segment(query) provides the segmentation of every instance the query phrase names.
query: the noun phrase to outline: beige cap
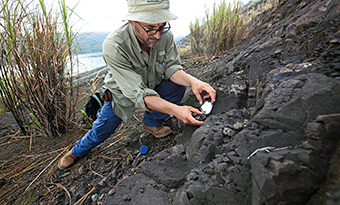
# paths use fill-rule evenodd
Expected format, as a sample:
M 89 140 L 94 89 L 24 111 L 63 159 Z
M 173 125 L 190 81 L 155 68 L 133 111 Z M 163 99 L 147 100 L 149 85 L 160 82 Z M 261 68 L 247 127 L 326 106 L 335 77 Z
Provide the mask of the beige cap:
M 128 0 L 127 7 L 128 5 L 128 13 L 125 18 L 125 19 L 129 20 L 136 21 L 153 24 L 168 22 L 168 21 L 177 19 L 177 16 L 170 12 L 169 8 L 170 4 L 169 0 Z

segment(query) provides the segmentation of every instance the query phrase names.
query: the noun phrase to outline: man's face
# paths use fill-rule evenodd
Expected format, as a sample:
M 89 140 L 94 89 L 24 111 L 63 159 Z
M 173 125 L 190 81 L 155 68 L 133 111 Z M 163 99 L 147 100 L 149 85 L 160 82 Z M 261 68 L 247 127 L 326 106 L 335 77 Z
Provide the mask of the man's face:
M 162 35 L 160 31 L 163 29 L 166 23 L 150 24 L 145 23 L 141 22 L 130 22 L 130 23 L 133 27 L 135 34 L 139 41 L 146 46 L 152 48 L 156 46 Z M 155 31 L 158 30 L 157 32 Z M 152 34 L 154 35 L 149 35 Z

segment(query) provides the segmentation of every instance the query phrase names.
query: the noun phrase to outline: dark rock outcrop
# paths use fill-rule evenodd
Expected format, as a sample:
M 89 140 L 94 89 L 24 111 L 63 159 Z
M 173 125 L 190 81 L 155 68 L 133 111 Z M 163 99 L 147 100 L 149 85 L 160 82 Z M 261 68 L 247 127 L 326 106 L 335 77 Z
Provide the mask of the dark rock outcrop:
M 149 176 L 158 181 L 164 185 L 169 188 L 178 188 L 184 184 L 187 175 L 189 170 L 188 169 L 187 161 L 185 158 L 185 151 L 183 145 L 178 145 L 173 147 L 166 149 L 162 151 L 141 165 L 141 171 L 145 174 Z
M 247 30 L 246 38 L 231 51 L 207 63 L 206 68 L 194 73 L 201 79 L 212 84 L 218 91 L 216 111 L 206 119 L 205 123 L 199 128 L 184 128 L 191 130 L 189 138 L 177 139 L 178 145 L 167 149 L 138 165 L 139 174 L 132 177 L 143 179 L 140 184 L 131 182 L 131 176 L 124 179 L 115 186 L 115 190 L 122 189 L 121 184 L 130 183 L 130 194 L 141 185 L 147 186 L 149 178 L 144 179 L 147 175 L 156 181 L 154 187 L 166 186 L 159 191 L 171 191 L 174 197 L 163 203 L 185 204 L 305 204 L 325 180 L 330 159 L 337 146 L 340 134 L 340 15 L 340 5 L 338 0 L 281 0 L 276 8 L 271 9 L 256 17 Z M 114 199 L 137 201 L 133 197 L 117 191 L 114 195 L 106 198 L 104 203 L 109 204 Z M 338 200 L 338 194 L 331 197 L 330 204 Z M 161 192 L 158 200 L 163 202 L 164 196 Z M 190 95 L 184 103 L 190 104 Z M 141 193 L 134 195 L 139 199 Z M 231 106 L 227 102 L 234 102 Z
M 103 205 L 126 204 L 171 204 L 166 197 L 166 192 L 155 186 L 155 182 L 150 178 L 149 178 L 144 175 L 139 174 L 137 175 L 133 175 L 119 182 L 111 192 L 107 196 Z

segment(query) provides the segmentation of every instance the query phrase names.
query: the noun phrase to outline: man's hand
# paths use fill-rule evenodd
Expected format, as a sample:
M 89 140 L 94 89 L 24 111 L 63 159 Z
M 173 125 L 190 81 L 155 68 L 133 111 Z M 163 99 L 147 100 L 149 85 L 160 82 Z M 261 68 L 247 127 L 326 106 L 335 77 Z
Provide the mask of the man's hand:
M 202 101 L 201 93 L 204 91 L 208 93 L 208 94 L 203 97 L 204 99 L 209 98 L 211 98 L 211 103 L 214 103 L 216 98 L 216 91 L 207 83 L 203 82 L 199 80 L 197 80 L 191 85 L 192 91 L 195 95 L 200 104 L 203 104 L 203 99 Z
M 202 114 L 198 109 L 188 106 L 179 106 L 169 102 L 157 96 L 147 96 L 143 98 L 145 103 L 149 109 L 154 110 L 174 116 L 181 121 L 186 124 L 194 125 L 199 126 L 203 124 L 203 121 L 199 121 L 195 119 L 192 115 L 193 112 L 200 115 Z M 207 83 L 203 82 L 192 76 L 186 73 L 182 70 L 177 70 L 170 78 L 171 81 L 179 85 L 188 86 L 192 88 L 192 90 L 200 104 L 204 102 L 200 94 L 204 91 L 208 93 L 203 98 L 211 98 L 211 102 L 214 103 L 216 99 L 216 91 Z
M 185 86 L 188 86 L 192 88 L 192 90 L 200 104 L 204 103 L 203 102 L 201 95 L 202 91 L 206 91 L 208 94 L 203 97 L 205 99 L 210 97 L 211 98 L 211 102 L 214 103 L 216 99 L 216 91 L 207 83 L 203 82 L 192 76 L 186 73 L 182 70 L 178 70 L 180 71 L 176 71 L 170 78 L 171 81 L 177 84 Z
M 198 109 L 188 106 L 179 106 L 170 102 L 167 101 L 157 96 L 153 96 L 152 95 L 144 97 L 144 101 L 149 109 L 154 110 L 171 115 L 175 117 L 181 121 L 186 124 L 196 125 L 199 126 L 203 124 L 203 121 L 199 121 L 195 119 L 192 115 L 192 113 L 196 113 L 200 115 L 202 114 Z
M 174 116 L 185 124 L 187 124 L 199 126 L 203 124 L 203 121 L 199 121 L 195 119 L 192 115 L 192 113 L 195 113 L 200 115 L 202 114 L 198 109 L 188 106 L 178 106 L 177 112 L 176 112 Z

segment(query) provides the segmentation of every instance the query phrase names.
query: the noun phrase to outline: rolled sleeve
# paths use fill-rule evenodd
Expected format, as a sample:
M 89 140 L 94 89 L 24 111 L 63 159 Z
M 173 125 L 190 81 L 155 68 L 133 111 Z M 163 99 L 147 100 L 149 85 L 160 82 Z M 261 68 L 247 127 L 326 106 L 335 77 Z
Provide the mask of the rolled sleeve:
M 143 82 L 143 77 L 135 71 L 129 62 L 125 59 L 123 55 L 104 55 L 105 62 L 107 63 L 110 72 L 112 76 L 114 76 L 115 83 L 117 84 L 122 94 L 119 98 L 123 98 L 125 97 L 129 99 L 134 108 L 138 109 L 149 110 L 144 102 L 144 97 L 148 95 L 152 95 L 159 96 L 157 92 L 153 90 L 148 88 Z M 117 98 L 115 103 L 120 103 Z
M 131 26 L 127 23 L 116 31 L 111 33 L 105 40 L 103 44 L 103 56 L 108 68 L 108 73 L 105 78 L 104 83 L 104 87 L 110 90 L 112 94 L 112 102 L 113 109 L 116 115 L 125 121 L 126 121 L 132 117 L 136 109 L 140 109 L 150 111 L 147 107 L 144 101 L 144 98 L 151 95 L 159 97 L 159 94 L 153 89 L 160 84 L 163 78 L 167 80 L 177 71 L 182 69 L 182 65 L 178 49 L 174 41 L 172 33 L 170 32 L 163 34 L 161 39 L 158 43 L 156 47 L 152 48 L 150 53 L 143 52 L 141 48 Z
M 135 107 L 136 109 L 140 109 L 144 110 L 151 111 L 146 105 L 144 99 L 144 97 L 149 96 L 151 95 L 160 97 L 158 93 L 153 90 L 149 89 L 145 89 L 138 92 L 138 94 L 137 99 L 135 103 Z

